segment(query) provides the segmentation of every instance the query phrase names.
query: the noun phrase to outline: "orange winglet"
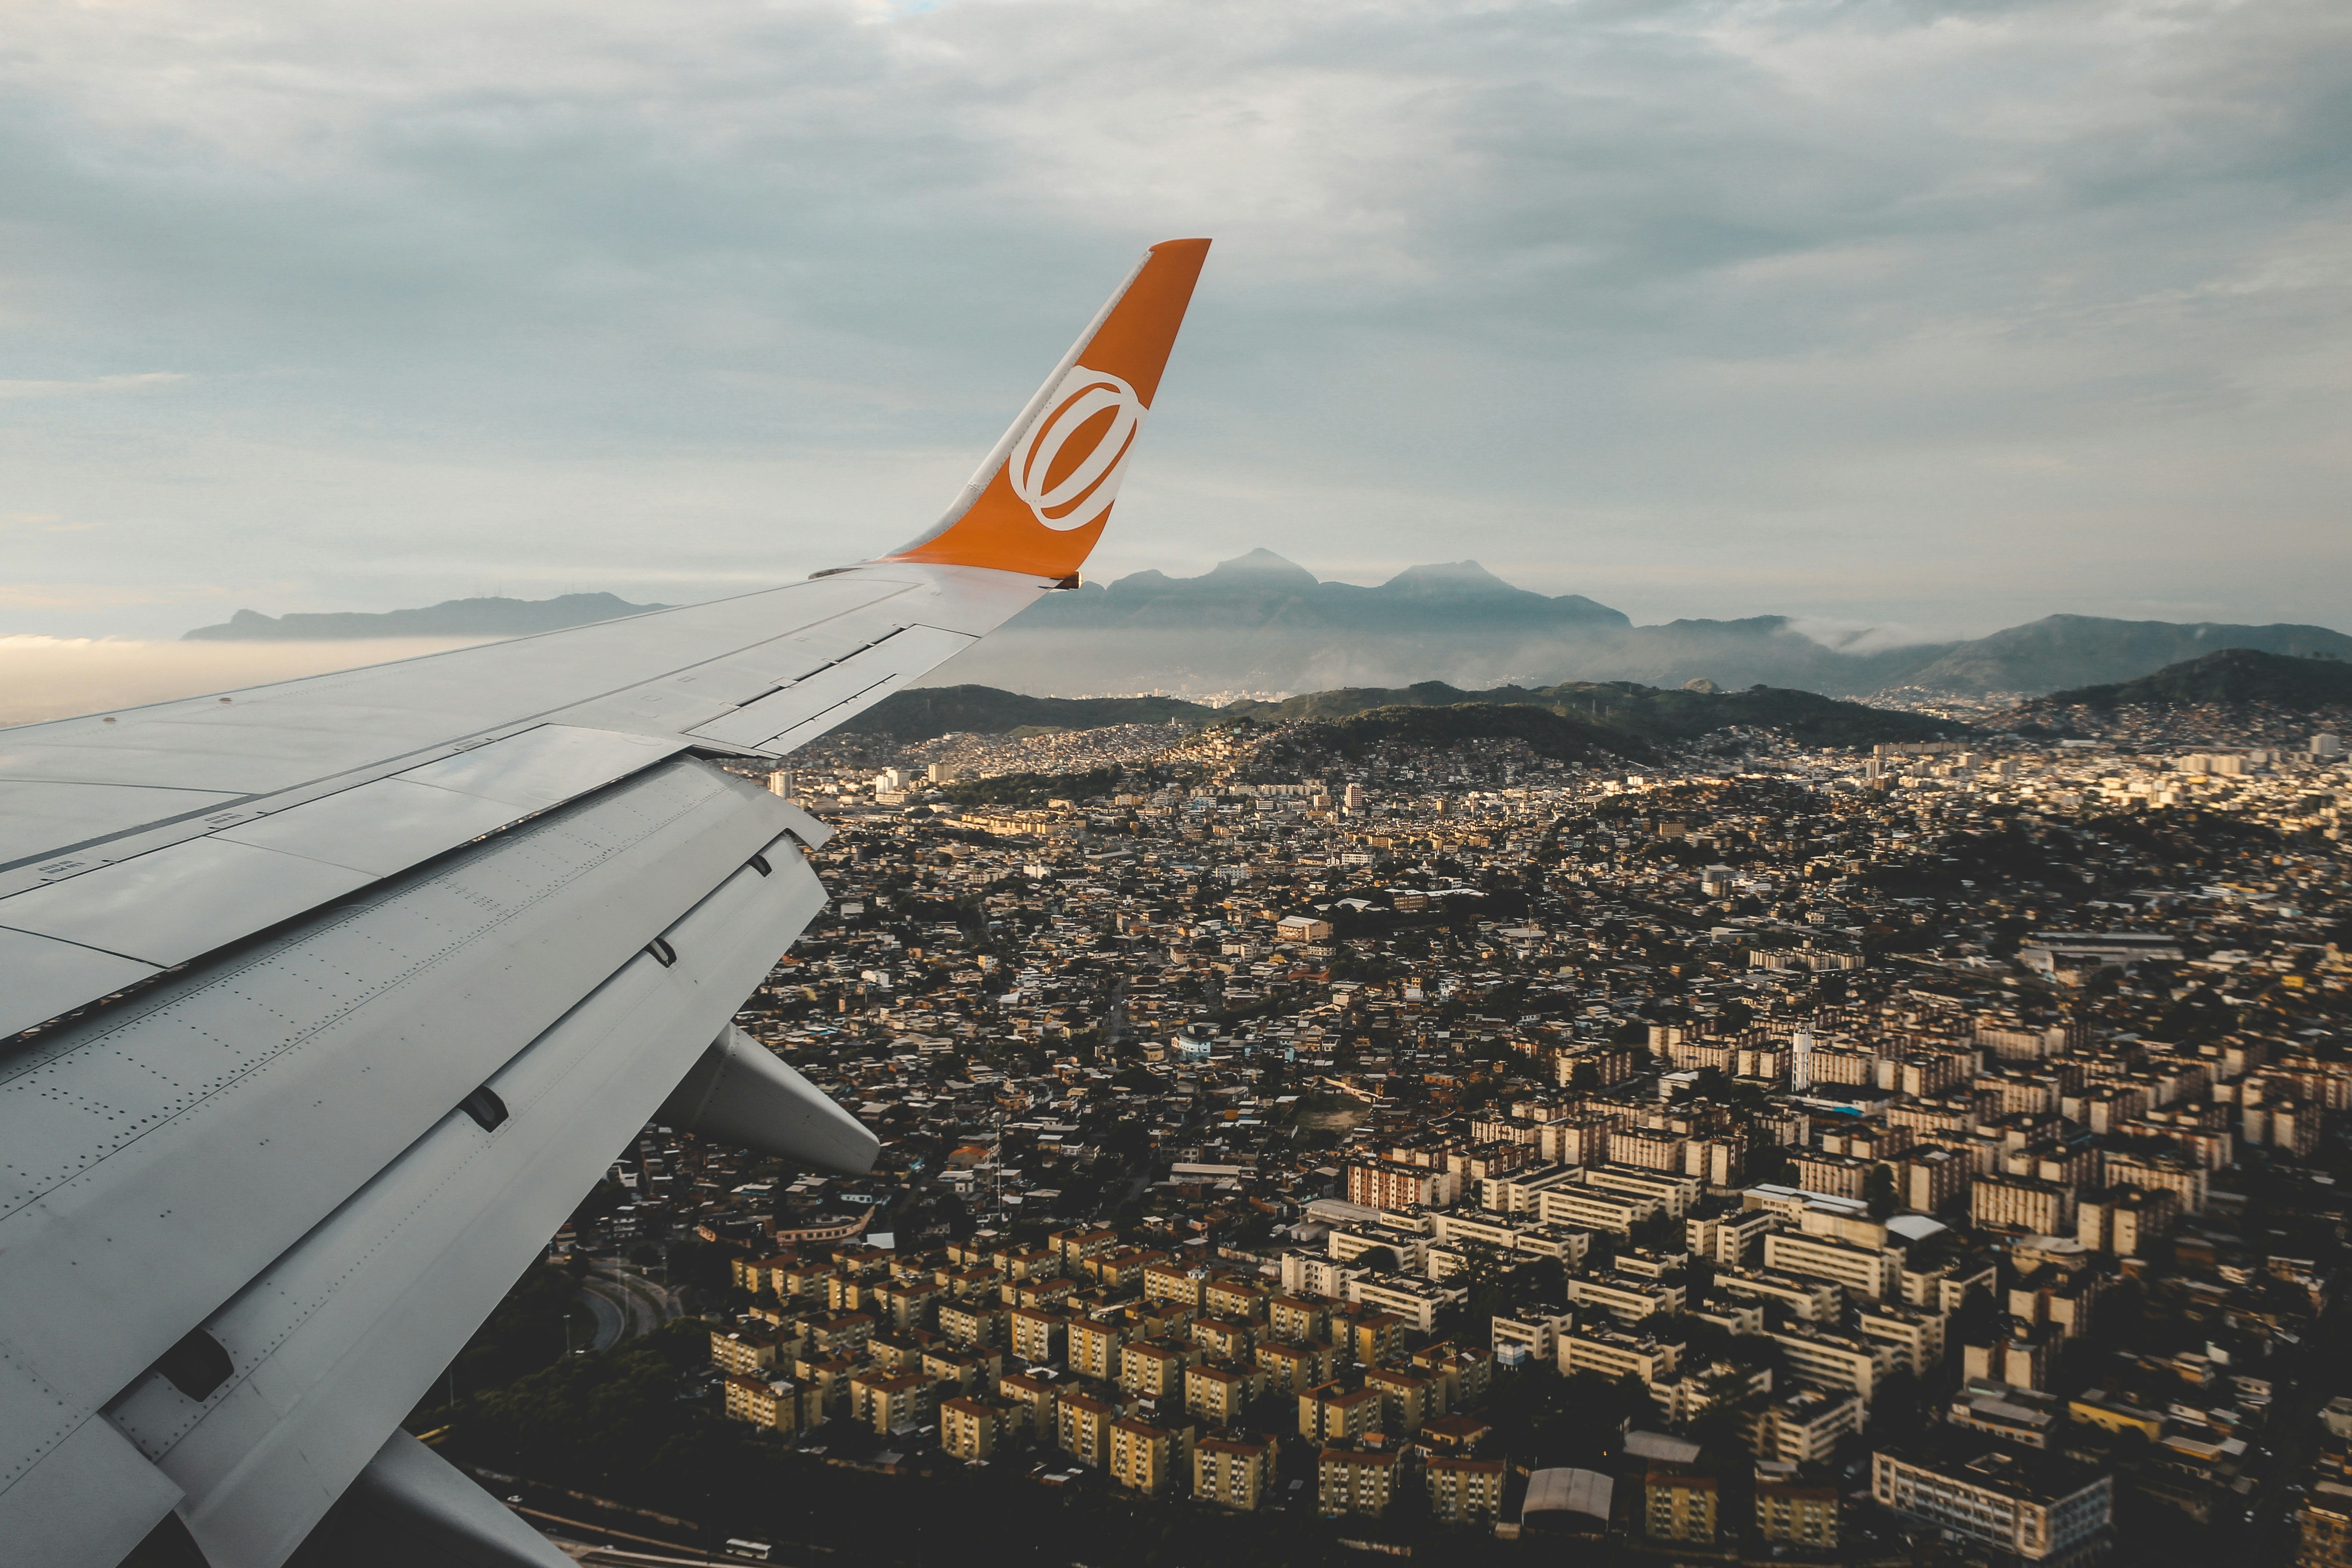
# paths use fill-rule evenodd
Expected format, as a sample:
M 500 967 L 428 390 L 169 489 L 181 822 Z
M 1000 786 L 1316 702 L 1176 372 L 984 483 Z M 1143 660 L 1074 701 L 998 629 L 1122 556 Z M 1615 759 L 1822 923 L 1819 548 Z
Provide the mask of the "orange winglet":
M 1187 238 L 1155 245 L 994 448 L 940 524 L 922 539 L 881 559 L 978 566 L 1064 580 L 1078 571 L 1105 527 L 1143 418 L 1148 414 L 1211 242 Z

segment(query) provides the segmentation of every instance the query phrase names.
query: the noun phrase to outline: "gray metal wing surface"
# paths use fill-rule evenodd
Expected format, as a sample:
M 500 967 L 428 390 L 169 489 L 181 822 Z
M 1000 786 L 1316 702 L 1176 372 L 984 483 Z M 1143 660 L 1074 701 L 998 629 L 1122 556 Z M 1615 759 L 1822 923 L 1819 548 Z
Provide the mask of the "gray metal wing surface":
M 826 895 L 803 855 L 829 835 L 821 822 L 717 764 L 719 758 L 781 758 L 911 681 L 1068 579 L 1099 532 L 1123 462 L 1063 449 L 1116 430 L 1129 441 L 1159 363 L 1136 374 L 1139 325 L 1166 318 L 1171 266 L 1182 274 L 1156 354 L 1164 362 L 1200 254 L 1157 247 L 1055 373 L 945 525 L 895 556 L 762 593 L 275 686 L 0 731 L 0 1557 L 45 1568 L 111 1568 L 165 1521 L 214 1568 L 279 1568 L 344 1498 L 413 1546 L 412 1561 L 563 1562 L 397 1427 L 399 1422 L 635 1131 L 655 1118 L 825 1169 L 870 1167 L 872 1134 L 730 1022 Z M 1127 425 L 1052 421 L 1109 381 L 1128 389 Z M 1087 486 L 1084 527 L 1056 510 L 1074 470 Z M 1024 514 L 988 510 L 1022 463 Z

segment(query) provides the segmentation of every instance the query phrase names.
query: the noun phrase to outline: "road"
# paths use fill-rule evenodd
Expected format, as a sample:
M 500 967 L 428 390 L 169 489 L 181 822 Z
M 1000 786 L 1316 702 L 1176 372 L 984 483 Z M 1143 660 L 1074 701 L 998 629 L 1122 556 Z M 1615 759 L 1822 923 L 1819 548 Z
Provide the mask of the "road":
M 667 1288 L 614 1260 L 599 1258 L 593 1263 L 591 1275 L 583 1283 L 580 1296 L 596 1320 L 596 1334 L 591 1349 L 605 1351 L 624 1339 L 646 1335 L 686 1315 L 679 1300 Z
M 588 1349 L 600 1352 L 610 1348 L 620 1341 L 627 1331 L 629 1317 L 623 1308 L 593 1289 L 583 1287 L 577 1294 L 576 1300 L 586 1308 L 594 1321 L 594 1332 Z

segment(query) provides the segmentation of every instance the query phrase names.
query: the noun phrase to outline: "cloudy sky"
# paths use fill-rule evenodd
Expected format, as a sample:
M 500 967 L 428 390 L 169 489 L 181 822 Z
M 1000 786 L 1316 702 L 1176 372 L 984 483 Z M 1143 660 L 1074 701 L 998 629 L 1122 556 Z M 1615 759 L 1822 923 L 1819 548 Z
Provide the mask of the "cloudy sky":
M 1535 4 L 780 0 L 329 6 L 216 0 L 18 1 L 0 71 L 0 634 L 167 636 L 235 610 L 381 609 L 476 593 L 600 588 L 672 603 L 780 581 L 897 544 L 927 524 L 1145 242 L 1197 234 L 1218 242 L 1096 574 L 1195 570 L 1258 544 L 1356 582 L 1420 561 L 1473 557 L 1527 586 L 1586 593 L 1644 620 L 1777 612 L 1925 633 L 1978 632 L 2051 612 L 2352 625 L 2347 428 L 2352 428 L 2352 8 L 2336 0 L 1593 1 Z

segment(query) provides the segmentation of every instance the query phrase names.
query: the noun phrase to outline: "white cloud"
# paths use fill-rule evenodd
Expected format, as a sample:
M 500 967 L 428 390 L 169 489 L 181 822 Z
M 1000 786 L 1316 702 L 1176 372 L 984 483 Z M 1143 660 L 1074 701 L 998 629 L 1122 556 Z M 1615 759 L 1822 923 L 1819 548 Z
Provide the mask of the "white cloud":
M 384 608 L 530 577 L 673 599 L 800 572 L 906 538 L 930 517 L 1141 242 L 1187 232 L 1220 241 L 1100 569 L 1191 568 L 1263 542 L 1334 575 L 1470 553 L 1534 587 L 1590 592 L 1643 618 L 1768 612 L 1977 629 L 2054 610 L 2194 603 L 2217 617 L 2344 620 L 2347 287 L 2352 13 L 2324 1 L 1502 0 L 1498 3 L 990 0 L 919 9 L 808 0 L 342 8 L 161 0 L 136 7 L 19 6 L 0 74 L 0 178 L 11 192 L 0 293 L 13 418 L 0 431 L 0 507 L 91 523 L 81 536 L 9 536 L 15 583 L 120 581 L 117 609 L 0 607 L 29 629 L 181 629 L 149 586 L 206 583 L 258 609 Z

